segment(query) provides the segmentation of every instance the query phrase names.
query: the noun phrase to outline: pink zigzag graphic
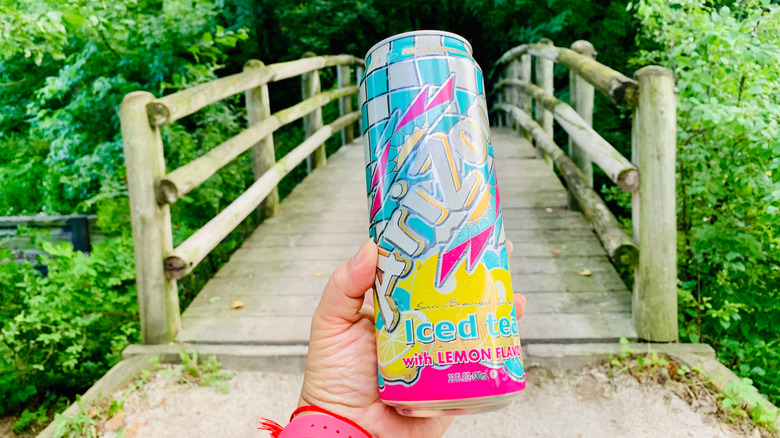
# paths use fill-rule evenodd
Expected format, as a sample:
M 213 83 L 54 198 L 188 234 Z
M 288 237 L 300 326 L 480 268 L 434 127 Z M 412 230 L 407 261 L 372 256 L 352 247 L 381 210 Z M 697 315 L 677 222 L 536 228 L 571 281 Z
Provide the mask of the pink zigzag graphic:
M 441 86 L 435 95 L 431 99 L 429 103 L 425 104 L 427 92 L 427 86 L 423 88 L 410 105 L 404 115 L 394 129 L 394 133 L 399 131 L 402 127 L 409 123 L 419 116 L 432 109 L 450 101 L 453 95 L 454 75 L 451 75 Z
M 371 212 L 371 217 L 372 219 L 381 207 L 384 196 L 384 178 L 386 175 L 385 169 L 386 171 L 390 148 L 390 141 L 389 139 L 375 170 L 372 182 L 372 188 L 378 186 L 373 200 Z
M 421 90 L 407 109 L 402 118 L 396 125 L 393 131 L 395 133 L 419 116 L 435 108 L 452 100 L 453 96 L 454 80 L 454 75 L 451 75 L 441 86 L 434 96 L 425 104 L 428 86 L 427 85 Z M 370 215 L 372 219 L 379 210 L 380 210 L 384 199 L 384 176 L 386 176 L 386 171 L 390 148 L 391 148 L 389 139 L 385 146 L 381 157 L 375 169 L 375 172 L 372 178 L 372 188 L 379 186 L 374 197 Z
M 492 225 L 486 229 L 450 250 L 442 253 L 441 269 L 438 281 L 440 285 L 449 276 L 451 272 L 457 265 L 466 251 L 470 249 L 468 266 L 470 270 L 477 261 L 480 255 L 481 255 L 495 225 Z
M 497 181 L 496 179 L 495 190 L 495 194 L 496 192 L 495 199 L 496 204 L 495 211 L 495 216 L 497 219 L 500 209 L 500 197 L 498 185 Z

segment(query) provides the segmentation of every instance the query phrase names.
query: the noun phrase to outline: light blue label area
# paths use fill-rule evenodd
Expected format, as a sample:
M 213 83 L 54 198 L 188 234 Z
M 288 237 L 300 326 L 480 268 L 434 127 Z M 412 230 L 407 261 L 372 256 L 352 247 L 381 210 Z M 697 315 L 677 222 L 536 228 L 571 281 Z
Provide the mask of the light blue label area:
M 413 217 L 407 220 L 408 225 L 415 231 L 422 235 L 429 241 L 435 241 L 435 237 L 433 228 L 420 219 L 421 218 Z
M 432 132 L 448 132 L 453 125 L 459 121 L 459 117 L 453 116 L 443 116 L 433 129 Z
M 476 71 L 477 81 L 477 88 L 478 94 L 484 94 L 484 90 L 483 75 L 479 70 Z
M 361 114 L 362 124 L 363 134 L 365 134 L 368 129 L 369 126 L 368 121 L 368 113 L 366 105 L 364 104 L 361 108 Z
M 444 36 L 444 46 L 457 49 L 463 52 L 463 53 L 454 52 L 450 52 L 452 56 L 455 56 L 465 58 L 471 58 L 465 54 L 468 53 L 464 43 L 460 40 L 449 36 Z
M 400 110 L 402 115 L 407 108 L 409 104 L 419 91 L 419 89 L 411 89 L 413 90 L 399 91 L 393 92 L 390 96 L 390 107 L 391 105 L 390 113 L 392 114 L 396 110 Z
M 384 129 L 387 122 L 383 121 L 378 123 L 373 127 L 368 130 L 369 146 L 371 151 L 374 151 L 377 145 L 381 141 L 380 137 Z M 366 114 L 365 110 L 363 114 Z
M 390 62 L 395 62 L 407 59 L 414 57 L 413 53 L 406 54 L 402 54 L 404 49 L 415 47 L 414 46 L 415 41 L 413 36 L 409 36 L 397 40 L 392 42 L 390 52 L 387 60 L 390 64 Z
M 383 68 L 374 71 L 371 76 L 368 77 L 366 87 L 367 93 L 366 100 L 370 100 L 377 96 L 388 92 L 387 68 Z
M 450 75 L 450 69 L 448 64 L 446 58 L 434 58 L 432 59 L 419 59 L 417 62 L 423 83 L 436 84 L 440 84 L 446 80 Z
M 474 100 L 476 96 L 470 93 L 458 90 L 456 92 L 456 96 L 458 104 L 459 110 L 461 113 L 465 113 Z

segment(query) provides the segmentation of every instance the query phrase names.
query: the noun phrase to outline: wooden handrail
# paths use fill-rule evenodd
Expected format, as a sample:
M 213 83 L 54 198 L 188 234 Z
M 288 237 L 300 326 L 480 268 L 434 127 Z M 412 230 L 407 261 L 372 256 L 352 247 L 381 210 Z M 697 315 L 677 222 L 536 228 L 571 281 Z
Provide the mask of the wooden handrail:
M 567 183 L 568 190 L 576 199 L 583 214 L 593 227 L 613 263 L 628 268 L 633 268 L 637 265 L 639 258 L 639 248 L 623 229 L 618 221 L 601 198 L 588 183 L 583 173 L 553 140 L 541 126 L 519 107 L 507 104 L 499 104 L 494 107 L 493 111 L 503 111 L 508 113 L 527 131 L 531 133 L 538 146 L 544 149 L 551 158 Z
M 611 180 L 624 190 L 629 191 L 636 191 L 640 184 L 639 172 L 636 166 L 623 156 L 594 130 L 588 124 L 572 107 L 547 93 L 537 86 L 518 79 L 504 79 L 495 86 L 496 91 L 505 86 L 512 86 L 519 87 L 525 93 L 532 96 L 538 103 L 553 114 L 556 120 L 564 129 L 590 157 L 593 162 L 600 166 Z
M 261 68 L 249 70 L 202 84 L 152 101 L 147 106 L 150 123 L 154 126 L 160 126 L 171 123 L 181 118 L 191 114 L 212 103 L 270 82 L 274 82 L 326 67 L 339 65 L 352 64 L 363 65 L 364 61 L 352 55 L 337 55 L 335 56 L 320 56 L 269 65 Z
M 602 92 L 616 104 L 625 107 L 632 108 L 636 106 L 638 97 L 638 82 L 600 63 L 591 57 L 580 54 L 570 49 L 544 44 L 528 44 L 518 46 L 504 53 L 495 64 L 493 72 L 497 71 L 502 65 L 516 59 L 520 59 L 525 53 L 552 60 L 566 66 Z
M 172 203 L 180 198 L 195 188 L 232 160 L 255 144 L 257 140 L 275 132 L 278 128 L 294 121 L 334 100 L 357 93 L 358 86 L 349 86 L 343 88 L 324 92 L 303 101 L 287 109 L 279 111 L 221 144 L 200 157 L 164 176 L 157 186 L 157 199 L 159 203 Z
M 245 219 L 279 182 L 285 176 L 331 136 L 346 126 L 357 121 L 360 117 L 360 112 L 355 111 L 342 117 L 318 130 L 274 165 L 247 190 L 219 214 L 172 251 L 165 259 L 165 275 L 170 279 L 179 279 L 188 273 L 239 224 Z
M 333 133 L 360 120 L 360 113 L 351 111 L 310 135 L 294 150 L 276 163 L 273 134 L 279 127 L 319 111 L 327 103 L 357 94 L 360 87 L 347 85 L 348 81 L 340 81 L 338 89 L 321 93 L 317 90 L 305 95 L 304 101 L 271 115 L 267 83 L 300 75 L 305 82 L 307 77 L 317 77 L 319 69 L 334 66 L 348 73 L 350 65 L 363 66 L 363 61 L 351 55 L 333 56 L 313 56 L 298 60 L 265 66 L 260 60 L 248 60 L 242 73 L 219 79 L 157 99 L 149 92 L 134 92 L 125 96 L 120 113 L 132 221 L 137 292 L 143 342 L 147 344 L 167 343 L 173 340 L 180 327 L 180 312 L 176 280 L 190 272 L 242 221 L 255 210 L 261 218 L 273 216 L 276 211 L 278 182 L 317 148 L 324 164 L 324 143 Z M 175 121 L 219 100 L 245 91 L 247 114 L 247 129 L 196 159 L 167 174 L 161 134 L 161 126 Z M 192 190 L 224 166 L 251 148 L 255 183 L 224 210 L 177 247 L 173 247 L 170 204 Z
M 536 121 L 548 121 L 543 116 L 551 113 L 568 134 L 573 161 L 554 144 L 548 128 L 533 121 L 526 101 L 510 102 L 514 105 L 497 105 L 496 109 L 509 114 L 535 141 L 538 153 L 550 154 L 566 182 L 573 208 L 579 208 L 595 229 L 614 264 L 635 266 L 632 308 L 637 335 L 641 339 L 657 342 L 677 341 L 676 249 L 675 162 L 676 142 L 674 80 L 669 70 L 659 66 L 648 66 L 637 71 L 631 79 L 595 61 L 595 49 L 586 41 L 576 41 L 571 50 L 552 46 L 548 43 L 519 46 L 505 53 L 495 67 L 536 56 L 537 66 L 554 61 L 569 67 L 570 102 L 576 102 L 577 110 L 555 98 L 551 90 L 538 86 L 546 83 L 546 74 L 537 69 L 536 86 L 530 82 L 530 75 L 523 73 L 521 81 L 517 76 L 498 82 L 495 91 L 508 86 L 520 88 L 523 99 L 536 99 Z M 586 119 L 592 112 L 593 87 L 599 89 L 616 103 L 633 109 L 632 126 L 632 165 L 627 167 L 627 160 L 594 131 Z M 633 240 L 629 238 L 591 187 L 592 183 L 587 175 L 592 169 L 591 158 L 616 184 L 632 193 Z M 502 76 L 497 67 L 490 75 Z M 633 249 L 641 244 L 641 251 Z

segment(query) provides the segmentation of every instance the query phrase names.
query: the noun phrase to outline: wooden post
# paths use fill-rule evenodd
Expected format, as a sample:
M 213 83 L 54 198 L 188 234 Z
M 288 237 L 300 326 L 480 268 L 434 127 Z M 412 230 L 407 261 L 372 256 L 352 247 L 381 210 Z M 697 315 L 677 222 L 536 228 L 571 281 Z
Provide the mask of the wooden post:
M 248 127 L 257 124 L 271 116 L 269 94 L 267 84 L 249 90 L 245 93 Z M 259 179 L 265 172 L 275 164 L 275 148 L 272 134 L 268 134 L 252 147 L 252 161 L 255 181 Z M 274 188 L 258 207 L 257 213 L 260 219 L 276 216 L 278 212 L 279 197 L 278 188 Z M 264 67 L 264 63 L 258 60 L 249 60 L 244 66 L 244 70 L 257 69 Z
M 351 70 L 350 65 L 339 65 L 337 68 L 337 86 L 340 88 L 350 85 Z M 339 100 L 339 115 L 342 116 L 352 112 L 352 95 L 343 97 Z M 342 145 L 344 145 L 352 142 L 354 138 L 354 127 L 352 123 L 341 130 Z
M 310 72 L 302 74 L 302 95 L 303 101 L 320 93 L 321 89 L 318 69 Z M 323 126 L 321 108 L 317 108 L 303 118 L 305 137 L 307 138 Z M 311 172 L 315 168 L 326 164 L 326 157 L 325 144 L 316 149 L 312 156 L 306 158 L 307 172 Z M 303 58 L 315 57 L 316 53 L 308 52 L 303 55 Z
M 360 85 L 363 77 L 364 71 L 364 67 L 361 65 L 356 65 L 356 83 L 359 87 Z M 358 121 L 359 135 L 363 136 L 363 131 L 365 127 L 363 127 L 362 118 L 362 116 Z M 358 106 L 360 106 L 360 102 L 358 102 Z M 359 110 L 362 108 L 358 108 Z
M 536 56 L 536 84 L 541 87 L 547 94 L 554 95 L 553 74 L 554 61 Z M 535 119 L 544 129 L 549 136 L 553 138 L 553 114 L 542 106 L 536 103 Z M 544 158 L 551 168 L 554 162 L 539 148 L 537 148 L 537 158 Z M 543 38 L 538 42 L 541 44 L 553 46 L 553 42 L 547 38 Z
M 520 91 L 515 87 L 505 87 L 504 94 L 505 101 L 511 105 L 518 106 L 522 105 L 520 101 Z M 521 79 L 521 63 L 518 61 L 513 61 L 506 67 L 506 78 Z M 508 125 L 514 130 L 518 129 L 519 123 L 512 118 L 511 114 L 506 114 Z
M 506 118 L 505 114 L 501 113 L 495 113 L 496 121 L 496 126 L 505 126 L 506 124 L 505 122 Z M 500 104 L 504 103 L 504 97 L 503 93 L 497 93 L 496 96 L 496 104 Z M 504 78 L 504 74 L 500 73 L 498 76 L 498 83 Z
M 169 204 L 157 205 L 155 185 L 165 174 L 165 164 L 159 127 L 151 127 L 146 106 L 155 99 L 151 93 L 138 91 L 125 95 L 121 106 L 120 117 L 126 166 L 135 261 L 137 290 L 142 337 L 144 344 L 159 344 L 171 342 L 180 328 L 180 315 L 176 280 L 166 279 L 162 261 L 173 249 Z
M 570 104 L 589 126 L 592 126 L 593 120 L 594 92 L 594 87 L 572 70 L 569 71 L 570 84 Z M 589 186 L 593 187 L 593 166 L 591 161 L 587 154 L 569 137 L 568 145 L 569 149 L 569 155 L 572 159 L 582 171 L 586 181 Z M 595 58 L 595 51 L 593 45 L 587 41 L 579 40 L 572 44 L 572 50 L 589 57 Z M 576 200 L 570 194 L 570 207 L 575 210 L 579 210 Z
M 639 100 L 634 112 L 633 123 L 634 142 L 637 162 L 642 180 L 634 205 L 638 207 L 640 255 L 638 267 L 636 271 L 633 302 L 633 311 L 638 338 L 654 342 L 672 342 L 678 339 L 677 297 L 676 204 L 676 108 L 673 77 L 668 70 L 659 66 L 649 66 L 636 71 L 635 78 L 639 84 Z
M 570 71 L 570 102 L 572 106 L 591 127 L 593 123 L 594 87 L 574 72 Z M 591 161 L 582 149 L 577 146 L 570 138 L 569 140 L 569 155 L 582 171 L 591 187 L 593 186 L 593 170 Z M 573 50 L 579 53 L 592 58 L 595 57 L 595 50 L 591 43 L 583 40 L 575 42 L 572 46 Z
M 527 54 L 521 56 L 521 79 L 529 83 L 532 83 L 532 64 L 531 55 Z M 522 93 L 522 107 L 525 112 L 531 116 L 533 115 L 533 97 L 528 93 Z M 527 140 L 532 141 L 533 137 L 530 131 L 525 130 L 525 136 Z

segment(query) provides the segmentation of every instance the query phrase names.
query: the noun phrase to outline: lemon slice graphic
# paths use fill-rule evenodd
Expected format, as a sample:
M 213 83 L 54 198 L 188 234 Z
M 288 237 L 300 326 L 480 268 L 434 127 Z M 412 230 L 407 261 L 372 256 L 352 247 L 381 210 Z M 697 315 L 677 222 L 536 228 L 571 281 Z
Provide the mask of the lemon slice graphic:
M 427 317 L 420 310 L 409 310 L 400 312 L 400 322 L 394 331 L 389 333 L 383 328 L 376 333 L 378 366 L 386 381 L 400 381 L 411 382 L 415 380 L 419 371 L 419 367 L 408 367 L 404 365 L 402 358 L 411 358 L 417 353 L 431 352 L 431 344 L 423 344 L 419 342 L 411 345 L 407 344 L 407 339 L 415 339 L 412 333 L 407 338 L 407 321 L 411 321 L 411 326 L 416 328 L 419 324 L 429 322 Z

